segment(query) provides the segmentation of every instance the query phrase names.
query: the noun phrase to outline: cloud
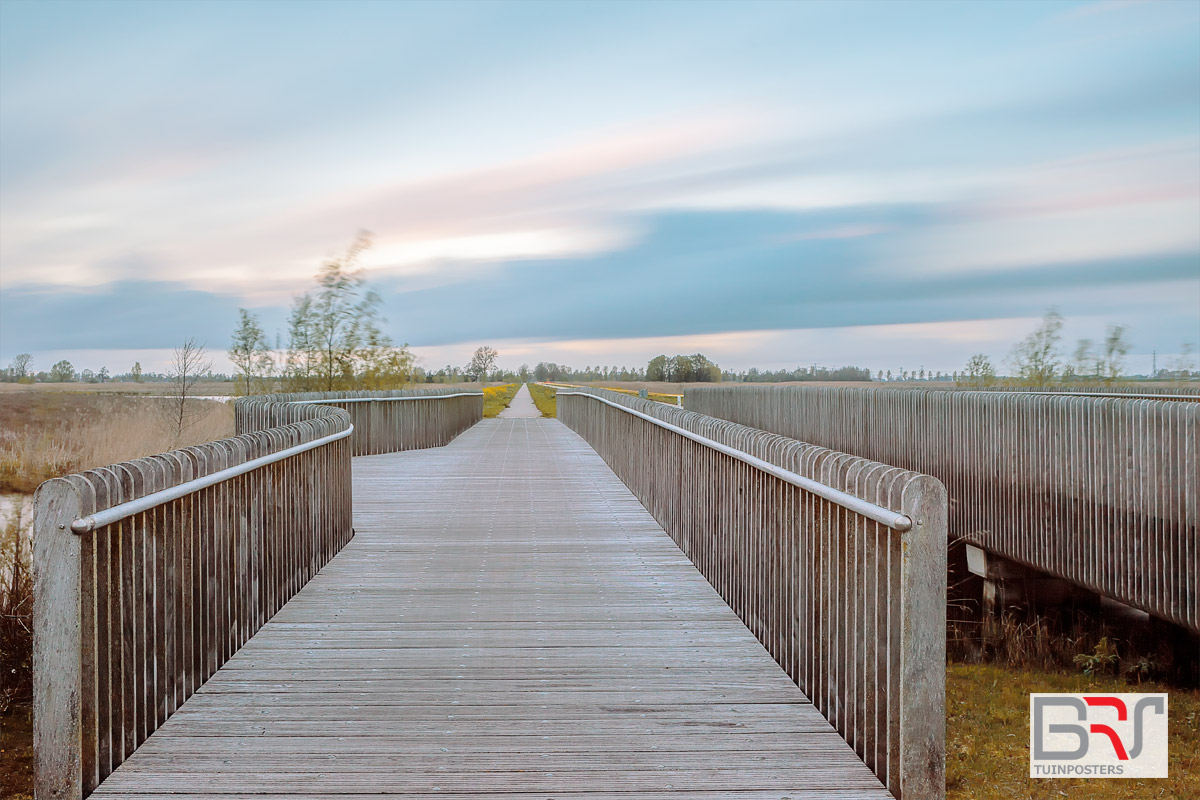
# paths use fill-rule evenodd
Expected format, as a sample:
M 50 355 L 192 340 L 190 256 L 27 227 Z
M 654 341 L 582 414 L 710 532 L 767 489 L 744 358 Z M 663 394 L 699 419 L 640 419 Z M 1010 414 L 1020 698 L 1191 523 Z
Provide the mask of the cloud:
M 392 316 L 411 341 L 430 344 L 502 336 L 540 336 L 556 338 L 609 338 L 635 331 L 640 335 L 691 335 L 731 331 L 972 319 L 1040 313 L 1055 293 L 1068 296 L 1084 287 L 1119 287 L 1195 279 L 1199 262 L 1196 251 L 1140 257 L 1023 264 L 1019 268 L 987 269 L 921 276 L 889 268 L 877 255 L 897 233 L 879 233 L 869 237 L 805 238 L 805 234 L 849 226 L 893 229 L 932 223 L 938 209 L 880 207 L 795 214 L 780 212 L 680 212 L 643 218 L 648 235 L 627 250 L 578 258 L 514 262 L 492 276 L 463 284 L 404 293 L 402 280 L 378 281 Z
M 373 284 L 384 298 L 389 332 L 399 341 L 425 346 L 504 339 L 575 340 L 724 334 L 732 332 L 972 320 L 1038 315 L 1050 304 L 1105 303 L 1105 293 L 1120 300 L 1135 297 L 1133 290 L 1179 284 L 1200 286 L 1200 256 L 1196 251 L 1118 258 L 1023 264 L 1017 268 L 976 269 L 947 274 L 916 275 L 889 267 L 877 254 L 908 230 L 938 225 L 939 207 L 883 206 L 806 212 L 683 212 L 642 215 L 629 223 L 645 231 L 642 237 L 619 250 L 573 256 L 496 262 L 488 273 L 470 272 L 470 279 L 431 285 L 427 275 L 374 273 Z M 111 348 L 169 347 L 192 335 L 223 347 L 236 318 L 237 298 L 189 289 L 161 281 L 125 281 L 94 291 L 33 287 L 6 291 L 0 301 L 0 328 L 6 351 L 90 346 Z M 283 325 L 284 307 L 264 308 L 268 330 Z M 1176 291 L 1159 301 L 1145 293 L 1143 309 L 1180 298 Z M 830 230 L 872 230 L 871 236 L 827 236 Z
M 704 5 L 682 16 L 674 6 L 382 4 L 308 5 L 282 17 L 268 4 L 119 6 L 22 4 L 4 9 L 0 119 L 2 347 L 171 347 L 184 335 L 223 340 L 239 304 L 261 309 L 270 329 L 281 325 L 288 299 L 307 288 L 322 258 L 341 251 L 361 227 L 377 234 L 366 262 L 388 301 L 393 336 L 428 347 L 501 338 L 531 342 L 722 336 L 736 331 L 815 330 L 1035 316 L 1049 303 L 1095 302 L 1086 315 L 1133 295 L 1176 328 L 1197 326 L 1163 287 L 1193 287 L 1200 240 L 1200 83 L 1195 4 L 1157 3 L 1072 13 L 1038 4 L 963 4 L 920 10 L 877 3 L 868 19 L 837 4 Z
M 6 289 L 0 296 L 0 339 L 5 353 L 81 348 L 166 348 L 176 346 L 189 336 L 223 348 L 237 320 L 237 302 L 232 298 L 181 287 L 177 284 L 161 281 L 130 280 L 116 282 L 97 289 L 65 289 L 58 287 L 37 286 Z

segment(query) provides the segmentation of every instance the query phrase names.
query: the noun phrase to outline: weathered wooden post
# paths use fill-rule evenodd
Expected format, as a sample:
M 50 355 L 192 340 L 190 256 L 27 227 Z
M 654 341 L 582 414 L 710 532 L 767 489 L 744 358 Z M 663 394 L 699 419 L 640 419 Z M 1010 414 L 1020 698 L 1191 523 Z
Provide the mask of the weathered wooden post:
M 82 688 L 83 629 L 82 622 L 82 538 L 71 531 L 71 522 L 91 512 L 91 495 L 84 482 L 61 478 L 44 482 L 35 494 L 33 557 L 34 602 L 33 613 L 33 694 L 35 774 L 35 797 L 39 800 L 75 800 L 83 795 L 82 751 L 83 709 L 86 703 Z
M 929 476 L 920 476 L 909 481 L 902 496 L 901 510 L 912 522 L 912 527 L 901 534 L 901 588 L 902 640 L 900 694 L 900 726 L 903 745 L 900 751 L 900 796 L 904 798 L 941 798 L 945 796 L 945 691 L 947 536 L 947 491 L 941 481 Z

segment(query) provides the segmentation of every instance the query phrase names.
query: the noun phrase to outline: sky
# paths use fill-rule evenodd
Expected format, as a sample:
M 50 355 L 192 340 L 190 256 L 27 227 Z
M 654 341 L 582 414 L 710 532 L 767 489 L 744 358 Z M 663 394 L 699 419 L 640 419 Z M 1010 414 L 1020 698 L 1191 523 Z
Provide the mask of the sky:
M 361 229 L 374 235 L 363 263 L 384 304 L 387 334 L 412 346 L 427 368 L 464 363 L 479 344 L 499 348 L 500 364 L 641 365 L 658 353 L 703 352 L 728 369 L 854 364 L 877 370 L 956 370 L 979 351 L 1000 363 L 1049 307 L 1066 316 L 1064 351 L 1118 323 L 1129 328 L 1131 371 L 1170 365 L 1185 342 L 1200 343 L 1200 2 L 769 2 L 763 3 L 87 2 L 0 0 L 0 363 L 30 351 L 39 370 L 64 357 L 80 368 L 162 368 L 185 337 L 205 341 L 220 368 L 240 307 L 250 308 L 274 333 L 323 260 L 344 251 Z

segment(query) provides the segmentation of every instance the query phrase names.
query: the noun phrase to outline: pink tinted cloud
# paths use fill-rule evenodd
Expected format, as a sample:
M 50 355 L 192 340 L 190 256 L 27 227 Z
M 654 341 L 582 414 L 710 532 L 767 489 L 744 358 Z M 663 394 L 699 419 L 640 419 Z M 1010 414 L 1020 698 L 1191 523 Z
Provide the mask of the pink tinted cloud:
M 245 297 L 252 302 L 283 301 L 304 287 L 322 258 L 342 250 L 357 229 L 373 231 L 376 245 L 365 261 L 375 269 L 400 268 L 412 261 L 412 254 L 429 251 L 428 264 L 463 256 L 480 268 L 488 259 L 589 252 L 619 246 L 631 232 L 612 225 L 611 215 L 628 210 L 630 200 L 644 197 L 646 173 L 687 170 L 688 159 L 743 142 L 757 133 L 758 120 L 750 114 L 730 113 L 695 119 L 658 121 L 592 134 L 586 139 L 534 156 L 419 180 L 391 180 L 372 186 L 347 186 L 335 194 L 306 194 L 289 201 L 271 202 L 240 222 L 225 219 L 220 238 L 191 237 L 186 247 L 173 250 L 171 277 L 197 288 Z M 134 170 L 140 178 L 203 167 L 199 162 L 148 159 Z M 462 270 L 448 270 L 443 264 L 436 269 L 446 281 L 467 279 Z M 478 252 L 491 241 L 496 243 L 495 253 Z M 559 249 L 544 253 L 546 241 Z
M 543 226 L 600 210 L 614 210 L 612 192 L 627 195 L 645 179 L 645 170 L 666 169 L 695 156 L 731 145 L 751 135 L 756 122 L 748 115 L 729 114 L 689 120 L 670 121 L 593 135 L 590 139 L 528 158 L 419 181 L 400 180 L 373 187 L 351 187 L 338 196 L 310 207 L 297 209 L 278 221 L 294 229 L 297 224 L 345 231 L 347 224 L 373 228 L 383 237 L 412 239 L 492 232 Z
M 1037 217 L 1151 205 L 1195 202 L 1200 195 L 1200 149 L 1193 143 L 1168 143 L 1154 147 L 1100 152 L 1081 157 L 1039 164 L 998 177 L 974 199 L 963 203 L 952 215 L 958 220 L 989 220 L 1020 217 Z

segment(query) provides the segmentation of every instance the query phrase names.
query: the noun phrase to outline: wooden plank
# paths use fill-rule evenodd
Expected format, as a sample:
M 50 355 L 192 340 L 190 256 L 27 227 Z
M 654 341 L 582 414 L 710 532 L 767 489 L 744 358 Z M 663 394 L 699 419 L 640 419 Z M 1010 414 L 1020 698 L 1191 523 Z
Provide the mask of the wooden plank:
M 661 791 L 639 791 L 636 795 L 638 800 L 741 800 L 782 800 L 778 790 L 734 789 L 685 791 L 681 789 L 668 789 Z M 297 792 L 274 793 L 269 791 L 240 792 L 206 791 L 198 792 L 172 791 L 170 796 L 175 800 L 289 800 L 297 796 Z M 789 800 L 851 800 L 862 797 L 861 789 L 836 787 L 790 790 L 783 796 Z M 551 796 L 556 800 L 631 800 L 630 792 L 584 792 L 555 790 Z M 303 795 L 306 800 L 331 800 L 348 797 L 381 797 L 380 792 L 367 790 L 360 794 L 347 791 L 330 792 L 314 791 Z M 479 800 L 483 796 L 500 796 L 494 793 L 483 795 L 475 791 L 461 792 L 438 791 L 436 796 L 444 800 Z M 522 792 L 503 792 L 503 800 L 547 800 L 547 792 Z M 161 800 L 162 793 L 124 792 L 121 796 L 127 800 Z M 408 800 L 430 796 L 425 792 L 396 791 L 387 793 L 387 797 Z
M 886 798 L 891 796 L 593 450 L 556 420 L 504 419 L 481 422 L 445 447 L 357 458 L 354 463 L 355 537 L 97 790 L 98 797 L 338 797 L 362 795 L 535 798 L 734 798 Z

